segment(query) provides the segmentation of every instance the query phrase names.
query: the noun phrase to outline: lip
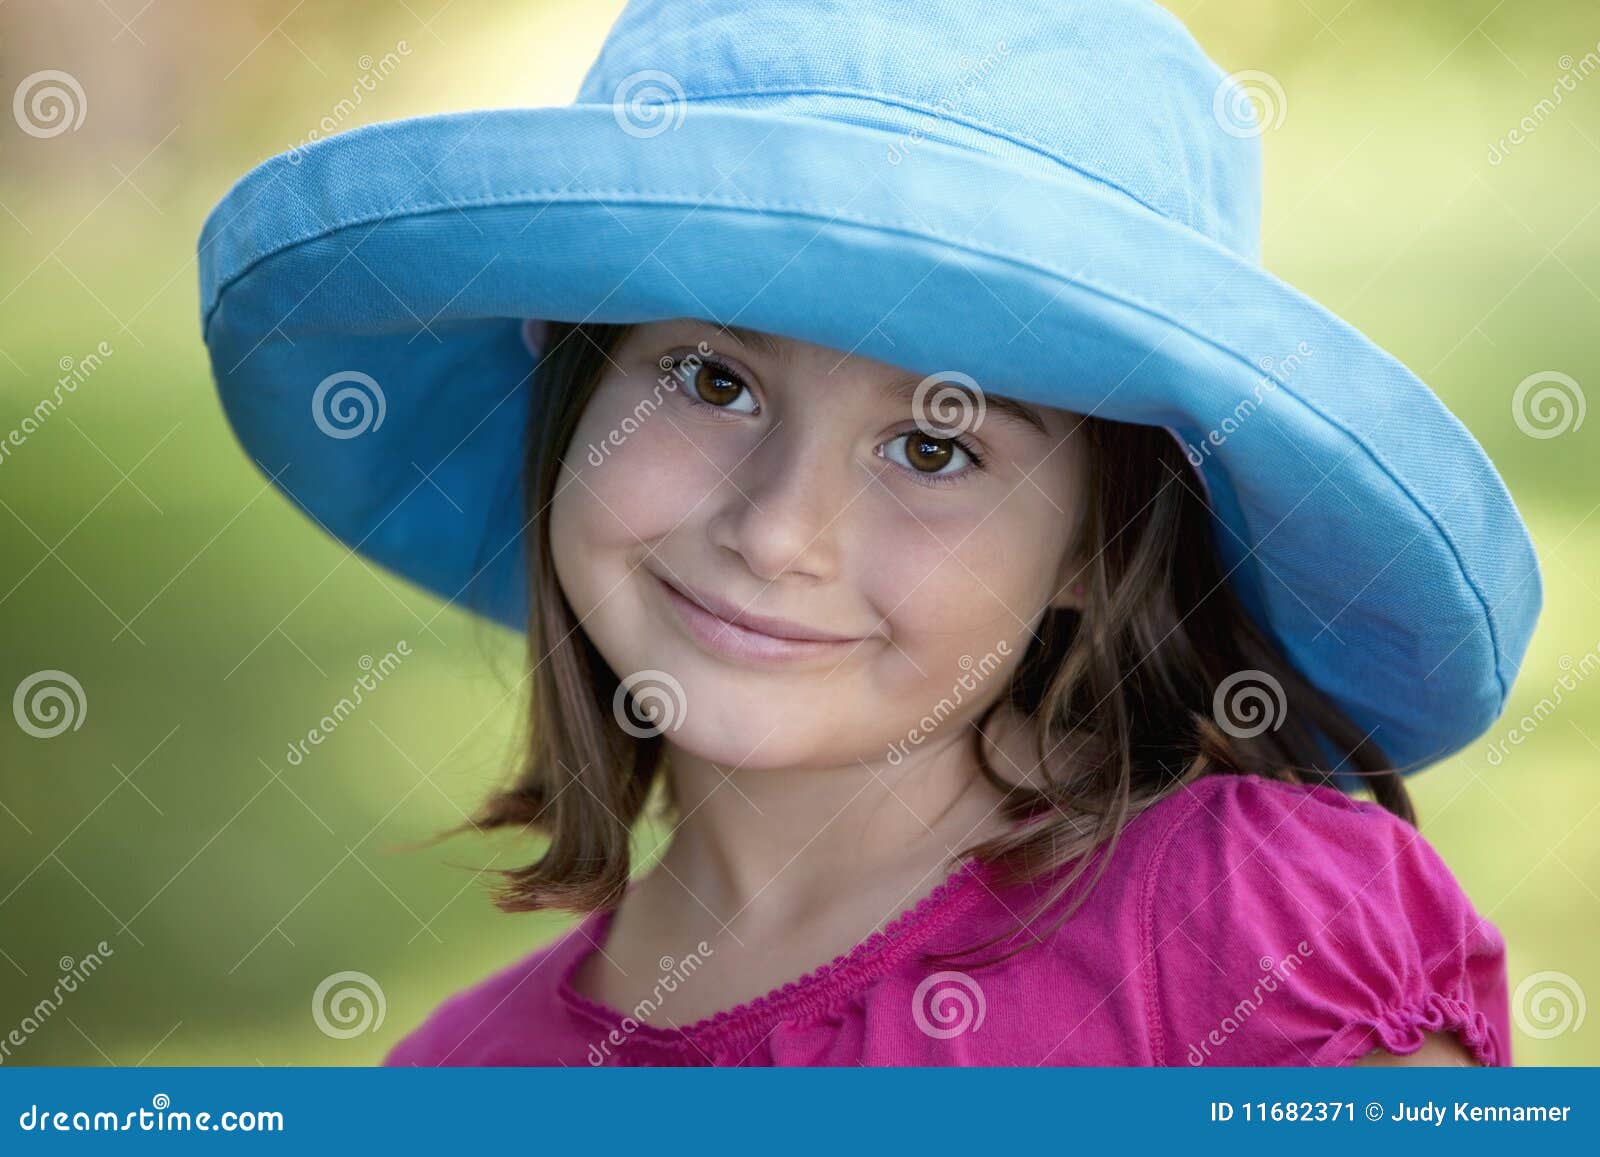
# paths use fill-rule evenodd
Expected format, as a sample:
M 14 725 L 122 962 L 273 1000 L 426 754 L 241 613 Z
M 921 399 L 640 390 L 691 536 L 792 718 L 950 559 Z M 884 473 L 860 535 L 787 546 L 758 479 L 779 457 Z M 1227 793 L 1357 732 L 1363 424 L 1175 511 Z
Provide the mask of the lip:
M 666 599 L 692 637 L 706 648 L 726 657 L 758 661 L 781 661 L 836 654 L 842 646 L 862 642 L 861 638 L 822 632 L 791 621 L 741 612 L 722 601 L 696 592 L 692 598 L 675 584 L 655 575 Z

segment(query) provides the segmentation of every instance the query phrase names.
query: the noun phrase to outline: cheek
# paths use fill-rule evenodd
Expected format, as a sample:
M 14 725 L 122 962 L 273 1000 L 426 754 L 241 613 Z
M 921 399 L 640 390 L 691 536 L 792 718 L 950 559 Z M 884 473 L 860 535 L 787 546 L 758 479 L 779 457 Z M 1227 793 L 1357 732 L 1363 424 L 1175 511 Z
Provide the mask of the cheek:
M 657 539 L 679 526 L 712 491 L 722 476 L 681 430 L 683 424 L 671 410 L 677 401 L 669 396 L 657 399 L 654 392 L 624 379 L 602 385 L 585 411 L 566 454 L 557 496 L 552 506 L 552 533 L 560 527 L 564 541 L 598 549 L 624 547 Z
M 908 502 L 916 518 L 891 500 L 873 536 L 882 548 L 873 552 L 870 583 L 875 604 L 887 615 L 894 635 L 903 647 L 964 652 L 974 646 L 987 649 L 1001 639 L 1027 638 L 1028 629 L 1050 596 L 1063 543 L 1061 521 L 1046 503 L 1018 501 L 1019 493 L 1000 503 L 948 504 L 946 510 L 930 513 Z

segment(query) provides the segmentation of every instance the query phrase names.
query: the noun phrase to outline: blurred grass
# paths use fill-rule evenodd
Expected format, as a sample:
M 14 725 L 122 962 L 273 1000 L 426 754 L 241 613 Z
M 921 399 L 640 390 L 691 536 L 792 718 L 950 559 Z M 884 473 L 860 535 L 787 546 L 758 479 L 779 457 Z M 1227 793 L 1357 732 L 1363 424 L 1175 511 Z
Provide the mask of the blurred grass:
M 74 672 L 88 696 L 83 728 L 46 743 L 0 727 L 0 1035 L 19 1022 L 56 981 L 56 961 L 108 940 L 116 954 L 7 1063 L 372 1063 L 444 996 L 551 937 L 565 920 L 497 914 L 470 865 L 520 863 L 514 843 L 459 841 L 414 854 L 393 847 L 453 824 L 507 765 L 518 711 L 519 644 L 348 556 L 266 487 L 223 423 L 199 339 L 193 250 L 204 213 L 253 162 L 293 144 L 351 88 L 357 60 L 407 39 L 412 53 L 360 108 L 361 122 L 441 109 L 568 100 L 618 5 L 349 5 L 329 12 L 282 3 L 156 5 L 123 32 L 106 10 L 11 2 L 0 60 L 6 82 L 43 67 L 72 70 L 90 91 L 90 117 L 80 133 L 39 141 L 2 126 L 0 165 L 0 434 L 17 426 L 58 377 L 58 362 L 109 341 L 115 352 L 29 440 L 0 463 L 0 688 L 44 667 Z M 1595 49 L 1600 19 L 1583 4 L 1307 2 L 1174 5 L 1224 68 L 1269 70 L 1289 95 L 1285 123 L 1266 137 L 1268 266 L 1372 335 L 1430 382 L 1490 451 L 1531 525 L 1545 562 L 1546 609 L 1504 725 L 1549 691 L 1562 666 L 1600 643 L 1600 489 L 1594 421 L 1549 441 L 1527 438 L 1511 420 L 1510 392 L 1530 372 L 1557 368 L 1587 385 L 1600 381 L 1595 319 L 1600 301 L 1600 78 L 1591 78 L 1498 167 L 1485 153 L 1555 82 L 1558 58 Z M 1425 832 L 1511 946 L 1511 980 L 1553 969 L 1600 993 L 1599 688 L 1584 686 L 1498 767 L 1487 762 L 1488 737 L 1412 782 Z M 388 999 L 382 1028 L 347 1041 L 326 1037 L 307 1014 L 316 983 L 346 968 L 377 977 Z M 404 637 L 415 653 L 301 766 L 286 764 L 285 748 L 350 689 L 360 655 L 380 656 Z M 1515 1033 L 1518 1064 L 1595 1064 L 1593 1030 L 1543 1039 Z

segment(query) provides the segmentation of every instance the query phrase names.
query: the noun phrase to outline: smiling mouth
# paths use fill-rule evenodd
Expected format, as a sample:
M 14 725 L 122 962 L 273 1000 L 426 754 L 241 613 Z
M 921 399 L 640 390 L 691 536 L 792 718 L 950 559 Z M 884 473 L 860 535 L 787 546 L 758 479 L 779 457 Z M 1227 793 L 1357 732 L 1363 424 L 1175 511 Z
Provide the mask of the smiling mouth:
M 696 599 L 690 597 L 672 583 L 655 575 L 666 600 L 680 622 L 696 642 L 704 648 L 724 657 L 757 662 L 782 661 L 836 653 L 843 647 L 863 642 L 859 637 L 826 636 L 821 638 L 802 638 L 772 633 L 743 621 L 733 621 L 709 610 Z M 787 624 L 781 629 L 794 629 L 820 634 L 802 626 Z M 720 602 L 712 601 L 712 606 L 724 606 Z M 762 619 L 763 624 L 772 623 L 771 619 Z

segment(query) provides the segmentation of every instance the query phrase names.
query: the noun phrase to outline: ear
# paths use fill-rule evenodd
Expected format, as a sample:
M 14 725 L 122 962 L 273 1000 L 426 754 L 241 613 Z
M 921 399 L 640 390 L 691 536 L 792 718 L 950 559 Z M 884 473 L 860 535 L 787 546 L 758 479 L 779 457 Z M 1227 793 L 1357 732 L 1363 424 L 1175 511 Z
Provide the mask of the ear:
M 1050 603 L 1052 609 L 1069 609 L 1081 612 L 1085 602 L 1089 568 L 1086 560 L 1072 552 L 1058 571 L 1055 590 Z
M 543 357 L 544 347 L 546 343 L 548 326 L 544 320 L 529 318 L 522 323 L 521 332 L 523 342 L 530 354 L 537 360 Z

